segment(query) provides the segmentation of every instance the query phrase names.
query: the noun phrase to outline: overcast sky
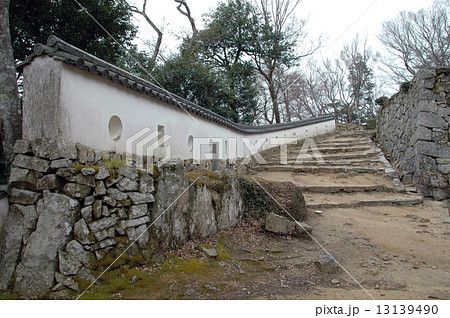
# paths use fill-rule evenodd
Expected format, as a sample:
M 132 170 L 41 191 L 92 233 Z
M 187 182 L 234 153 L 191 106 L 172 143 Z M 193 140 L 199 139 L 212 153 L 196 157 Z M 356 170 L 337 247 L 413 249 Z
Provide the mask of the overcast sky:
M 422 8 L 428 8 L 433 0 L 303 0 L 296 9 L 295 13 L 298 18 L 307 18 L 308 22 L 306 26 L 311 40 L 318 38 L 322 34 L 328 39 L 321 53 L 329 57 L 339 53 L 345 42 L 350 42 L 357 33 L 368 37 L 369 44 L 376 50 L 381 47 L 377 38 L 381 31 L 381 25 L 383 21 L 394 19 L 400 11 L 416 11 Z M 189 21 L 176 10 L 177 3 L 172 0 L 148 0 L 147 13 L 155 22 L 158 26 L 164 29 L 163 45 L 165 54 L 176 51 L 177 46 L 180 42 L 178 38 L 186 32 L 190 32 Z M 187 0 L 197 24 L 198 29 L 201 29 L 203 20 L 202 16 L 216 7 L 220 0 Z M 139 38 L 143 40 L 150 39 L 155 36 L 151 28 L 141 19 L 135 20 L 140 26 Z M 140 9 L 144 0 L 128 0 L 130 4 L 136 4 Z
M 358 32 L 362 38 L 367 37 L 369 46 L 376 52 L 383 52 L 383 46 L 377 37 L 381 32 L 382 22 L 394 19 L 400 11 L 417 11 L 431 6 L 433 0 L 303 0 L 295 10 L 296 18 L 307 19 L 306 29 L 309 35 L 307 40 L 314 41 L 323 35 L 326 40 L 322 49 L 314 54 L 313 58 L 320 61 L 325 58 L 338 58 L 345 43 L 350 43 Z M 191 33 L 190 25 L 187 18 L 179 13 L 176 8 L 177 4 L 174 0 L 147 0 L 147 13 L 156 24 L 162 29 L 164 34 L 161 54 L 166 57 L 172 53 L 176 53 L 182 38 L 186 33 Z M 218 3 L 225 0 L 187 0 L 198 29 L 203 28 L 203 15 L 216 8 Z M 397 84 L 390 82 L 386 74 L 374 65 L 374 70 L 376 77 L 377 94 L 389 96 L 397 92 L 398 88 Z M 141 45 L 146 40 L 150 40 L 150 43 L 155 43 L 155 33 L 147 23 L 137 15 L 135 21 L 140 27 L 137 43 Z M 141 10 L 143 0 L 128 0 L 130 4 L 136 4 Z

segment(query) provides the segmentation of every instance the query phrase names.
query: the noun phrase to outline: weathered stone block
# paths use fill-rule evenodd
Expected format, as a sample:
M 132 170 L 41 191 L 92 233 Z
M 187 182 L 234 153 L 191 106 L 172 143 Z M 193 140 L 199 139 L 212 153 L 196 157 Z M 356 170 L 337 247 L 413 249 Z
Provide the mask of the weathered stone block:
M 16 154 L 31 154 L 32 152 L 31 146 L 29 141 L 25 140 L 16 140 L 16 141 L 13 148 L 13 152 Z
M 446 164 L 448 165 L 438 165 L 437 167 L 438 171 L 442 173 L 443 174 L 450 174 L 450 164 Z
M 90 228 L 92 232 L 97 232 L 114 226 L 117 224 L 117 220 L 114 218 L 110 217 L 108 218 L 104 218 L 100 220 L 94 222 L 90 224 L 89 225 Z
M 154 184 L 154 179 L 146 172 L 142 172 L 141 176 L 139 180 L 139 192 L 146 193 L 151 193 L 155 191 Z
M 268 231 L 279 234 L 284 234 L 282 235 L 293 233 L 291 232 L 295 229 L 295 225 L 294 221 L 289 220 L 286 218 L 282 216 L 273 213 L 269 213 L 266 218 L 265 230 L 266 229 Z
M 62 182 L 60 178 L 55 174 L 50 174 L 52 175 L 46 175 L 39 179 L 37 185 L 38 190 L 60 190 L 62 187 Z
M 35 173 L 31 171 L 26 169 L 12 167 L 10 172 L 9 181 L 10 185 L 16 187 L 34 191 L 38 190 L 37 189 L 37 179 Z
M 436 70 L 431 68 L 420 68 L 417 72 L 415 76 L 418 79 L 431 79 L 436 77 Z
M 435 200 L 443 200 L 450 199 L 450 188 L 448 187 L 444 189 L 432 189 L 432 195 Z
M 82 168 L 81 171 L 80 171 L 83 176 L 94 176 L 96 174 L 96 170 L 93 168 Z
M 125 193 L 120 191 L 120 190 L 112 188 L 109 188 L 107 191 L 109 197 L 110 197 L 118 201 L 120 201 L 128 199 L 128 195 Z
M 49 291 L 53 286 L 57 256 L 58 252 L 70 239 L 72 235 L 72 229 L 71 224 L 73 224 L 79 212 L 79 206 L 78 202 L 64 195 L 55 193 L 45 192 L 43 201 L 42 210 L 38 212 L 39 218 L 36 230 L 31 234 L 23 253 L 22 261 L 17 267 L 16 273 L 17 277 L 14 289 L 17 293 L 27 296 L 40 295 Z
M 95 188 L 94 187 L 96 186 L 95 180 L 93 176 L 85 176 L 81 174 L 77 174 L 75 175 L 66 179 L 70 182 L 77 183 L 83 185 L 84 185 Z
M 206 186 L 195 188 L 196 192 L 195 194 L 191 217 L 191 223 L 190 221 L 189 231 L 192 237 L 198 238 L 202 238 L 207 237 L 214 235 L 217 231 L 217 226 L 215 216 L 214 208 L 212 204 L 212 198 L 211 193 Z
M 132 227 L 137 227 L 139 226 L 150 222 L 150 218 L 147 216 L 144 217 L 136 219 L 124 220 L 119 221 L 119 225 L 124 229 L 126 229 Z
M 108 217 L 110 216 L 110 212 L 108 207 L 105 205 L 103 205 L 102 210 L 102 216 L 104 217 Z
M 95 179 L 98 180 L 104 180 L 110 177 L 110 173 L 109 172 L 106 168 L 102 167 L 99 167 L 98 173 L 95 175 Z
M 63 187 L 63 192 L 70 196 L 75 198 L 79 198 L 83 199 L 90 194 L 91 190 L 92 189 L 88 186 L 75 183 L 68 183 Z
M 72 159 L 73 160 L 77 158 L 77 151 L 74 143 L 68 140 L 58 138 L 58 139 L 49 142 L 49 146 L 48 150 L 49 154 L 49 158 L 50 160 L 54 160 L 62 158 Z
M 121 191 L 125 192 L 130 191 L 137 191 L 139 187 L 138 183 L 137 182 L 126 177 L 124 177 L 121 181 L 117 183 L 117 188 Z
M 31 147 L 34 155 L 41 158 L 49 158 L 49 147 L 50 143 L 48 139 L 43 138 L 39 138 L 32 141 L 31 142 Z
M 61 168 L 57 170 L 56 174 L 61 177 L 65 178 L 67 177 L 71 177 L 77 174 L 77 170 L 74 168 Z
M 105 203 L 107 205 L 111 207 L 115 207 L 116 205 L 116 200 L 115 200 L 112 198 L 108 196 L 104 196 L 103 199 L 103 203 Z
M 76 143 L 76 147 L 78 154 L 77 159 L 80 164 L 85 164 L 87 163 L 88 147 L 87 147 L 83 145 L 78 143 L 77 145 Z
M 337 260 L 336 256 L 330 253 L 321 253 L 319 257 L 318 261 L 314 262 L 320 272 L 324 273 L 328 273 L 332 274 L 337 273 L 340 271 L 340 267 L 338 263 L 337 264 Z
M 40 193 L 22 189 L 13 188 L 9 197 L 9 202 L 14 203 L 16 203 L 26 205 L 34 205 L 41 197 L 42 199 L 42 194 Z
M 155 202 L 155 199 L 153 195 L 149 193 L 131 192 L 129 192 L 128 195 L 134 205 L 149 203 L 154 202 Z
M 90 263 L 90 259 L 89 254 L 83 247 L 80 243 L 75 240 L 70 241 L 66 246 L 66 252 L 73 256 L 76 259 L 80 262 L 85 265 L 89 265 Z
M 81 209 L 81 214 L 84 220 L 88 223 L 92 221 L 92 206 L 88 206 Z
M 50 165 L 52 169 L 67 168 L 71 167 L 73 165 L 73 161 L 69 159 L 65 158 L 61 159 L 55 160 L 53 160 Z
M 99 242 L 93 245 L 92 248 L 95 250 L 104 249 L 108 247 L 116 245 L 116 241 L 114 239 L 110 238 L 100 242 Z
M 62 285 L 76 292 L 80 292 L 79 287 L 78 285 L 73 278 L 65 276 L 63 274 L 56 272 L 55 275 L 55 280 Z
M 16 155 L 13 161 L 13 166 L 44 173 L 48 172 L 48 171 L 50 167 L 50 162 L 44 159 L 28 156 L 21 154 L 17 154 L 19 155 Z
M 126 231 L 128 237 L 131 242 L 133 242 L 137 241 L 138 244 L 140 248 L 144 249 L 148 243 L 149 237 L 148 229 L 146 225 L 142 225 L 136 228 L 128 228 Z
M 431 141 L 432 133 L 431 129 L 421 126 L 419 126 L 415 132 L 413 134 L 410 140 L 410 144 L 413 145 L 419 140 L 430 141 Z
M 296 222 L 296 224 L 295 225 L 299 235 L 304 235 L 308 233 L 311 234 L 313 230 L 313 227 L 304 222 Z
M 445 143 L 449 141 L 449 134 L 447 130 L 438 129 L 434 128 L 432 132 L 432 136 L 431 140 L 434 142 L 441 143 Z
M 15 270 L 20 258 L 20 254 L 23 244 L 23 236 L 25 231 L 23 223 L 23 216 L 19 209 L 15 208 L 12 206 L 9 211 L 8 215 L 6 219 L 4 231 L 0 241 L 0 290 L 6 290 L 13 276 Z
M 138 172 L 136 168 L 124 166 L 119 169 L 119 175 L 130 179 L 134 181 L 137 181 L 139 177 L 139 176 Z
M 188 181 L 184 172 L 182 163 L 178 161 L 170 161 L 162 164 L 158 167 L 161 174 L 158 180 L 158 189 L 155 195 L 157 199 L 153 210 L 152 219 L 154 222 L 152 232 L 165 244 L 172 247 L 182 244 L 189 238 L 189 228 L 188 221 L 190 205 L 190 197 L 188 192 L 182 193 L 189 185 Z M 172 198 L 178 198 L 178 200 L 174 203 Z
M 74 226 L 74 236 L 77 241 L 84 245 L 92 244 L 93 243 L 92 239 L 90 235 L 90 231 L 85 220 L 84 219 L 80 219 Z
M 437 105 L 437 103 L 433 100 L 419 100 L 415 106 L 413 110 L 417 112 L 425 112 L 436 113 L 438 108 Z
M 87 148 L 86 161 L 86 163 L 91 164 L 93 164 L 95 161 L 95 153 L 93 149 L 91 148 Z
M 36 228 L 38 217 L 37 211 L 35 205 L 22 205 L 16 204 L 12 206 L 11 205 L 10 209 L 17 209 L 17 211 L 19 211 L 23 218 L 23 223 L 25 231 L 29 233 L 33 232 Z
M 103 204 L 102 200 L 96 200 L 93 206 L 93 215 L 95 219 L 99 219 L 101 217 L 103 210 Z
M 98 196 L 105 195 L 107 192 L 107 190 L 105 186 L 103 181 L 97 181 L 96 184 L 94 192 L 94 196 Z
M 414 150 L 415 154 L 420 154 L 425 155 L 436 158 L 450 158 L 450 148 L 448 145 L 444 144 L 438 144 L 433 142 L 421 141 L 417 141 L 415 145 L 414 146 Z
M 119 176 L 116 178 L 107 178 L 105 181 L 106 187 L 109 188 L 111 187 L 120 181 L 123 177 L 124 176 Z
M 84 201 L 84 206 L 87 206 L 92 205 L 95 201 L 95 197 L 93 196 L 89 196 L 85 198 Z
M 114 238 L 115 236 L 115 229 L 114 227 L 110 227 L 112 228 L 102 230 L 94 234 L 95 239 L 99 242 L 102 241 L 103 241 L 108 238 Z
M 428 112 L 420 112 L 417 117 L 417 125 L 426 127 L 431 128 L 437 128 L 441 129 L 443 128 L 447 128 L 448 126 L 447 122 L 440 116 L 436 113 Z
M 448 183 L 445 177 L 439 172 L 435 170 L 433 171 L 428 171 L 429 178 L 431 187 L 438 188 L 446 188 L 448 187 Z
M 58 255 L 59 257 L 59 270 L 63 275 L 68 276 L 76 275 L 79 271 L 82 265 L 76 258 L 68 253 L 63 251 L 59 251 Z
M 142 217 L 148 215 L 148 208 L 147 204 L 142 204 L 138 205 L 134 205 L 130 207 L 129 214 L 129 219 L 134 219 Z

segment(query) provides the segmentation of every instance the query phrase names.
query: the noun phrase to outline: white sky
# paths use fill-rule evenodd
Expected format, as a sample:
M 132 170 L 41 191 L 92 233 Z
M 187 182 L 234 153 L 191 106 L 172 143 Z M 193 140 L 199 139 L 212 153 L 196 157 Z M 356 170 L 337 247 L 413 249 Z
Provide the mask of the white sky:
M 317 39 L 321 33 L 328 39 L 322 51 L 328 57 L 339 53 L 345 42 L 350 42 L 357 33 L 368 37 L 369 44 L 376 50 L 382 48 L 377 38 L 381 31 L 381 25 L 383 21 L 394 19 L 399 12 L 404 10 L 413 11 L 429 7 L 433 0 L 302 0 L 295 12 L 298 18 L 307 18 L 308 22 L 306 26 L 311 40 Z M 147 13 L 155 22 L 158 26 L 164 29 L 163 44 L 165 54 L 176 52 L 177 46 L 180 42 L 179 37 L 190 31 L 190 25 L 186 17 L 182 16 L 176 9 L 177 3 L 172 0 L 148 0 Z M 198 29 L 202 29 L 202 15 L 210 11 L 216 7 L 220 0 L 187 0 L 197 24 Z M 136 22 L 140 25 L 139 40 L 148 40 L 155 36 L 151 28 L 141 19 L 137 17 Z M 128 0 L 130 4 L 137 4 L 138 8 L 142 7 L 143 0 Z
M 400 11 L 416 11 L 431 6 L 433 0 L 303 0 L 295 10 L 296 18 L 307 19 L 306 30 L 309 34 L 308 40 L 313 41 L 318 39 L 321 34 L 326 40 L 321 50 L 312 57 L 318 60 L 325 58 L 337 58 L 345 43 L 350 43 L 359 32 L 361 38 L 367 37 L 369 46 L 376 52 L 383 52 L 383 46 L 377 37 L 381 32 L 382 22 L 394 19 Z M 166 57 L 176 52 L 183 36 L 191 33 L 190 25 L 187 18 L 179 13 L 176 8 L 178 4 L 173 0 L 147 0 L 147 13 L 150 17 L 164 32 L 161 54 Z M 203 27 L 203 15 L 214 9 L 221 0 L 187 0 L 198 29 Z M 375 74 L 383 77 L 377 77 L 377 94 L 390 96 L 398 90 L 397 85 L 386 80 L 383 73 L 375 68 Z M 147 39 L 154 44 L 155 34 L 151 28 L 140 16 L 136 15 L 135 23 L 139 25 L 140 29 L 136 43 L 141 44 Z M 141 10 L 143 0 L 128 0 L 131 5 L 135 4 Z

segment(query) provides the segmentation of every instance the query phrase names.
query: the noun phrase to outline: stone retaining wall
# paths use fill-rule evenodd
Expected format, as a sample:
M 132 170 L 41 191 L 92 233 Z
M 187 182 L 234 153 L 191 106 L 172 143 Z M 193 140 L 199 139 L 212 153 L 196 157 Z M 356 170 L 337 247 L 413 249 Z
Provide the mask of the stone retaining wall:
M 132 244 L 127 253 L 152 253 L 150 246 L 156 242 L 157 246 L 172 247 L 182 244 L 190 239 L 207 237 L 237 224 L 242 216 L 242 201 L 237 180 L 223 173 L 212 172 L 208 175 L 191 173 L 188 180 L 183 162 L 173 161 L 161 165 L 152 173 L 121 165 L 117 157 L 111 161 L 109 152 L 103 153 L 69 141 L 39 139 L 31 142 L 19 140 L 14 147 L 15 157 L 10 174 L 9 195 L 10 209 L 7 217 L 3 239 L 0 243 L 0 290 L 11 289 L 22 295 L 29 296 L 43 295 L 59 285 L 79 292 L 78 281 L 94 281 L 95 263 L 113 255 L 118 255 Z
M 404 184 L 413 184 L 417 186 L 419 193 L 425 196 L 431 196 L 438 200 L 450 199 L 450 144 L 449 140 L 450 106 L 450 69 L 421 69 L 416 75 L 412 82 L 402 85 L 402 90 L 388 100 L 384 100 L 383 104 L 378 113 L 377 122 L 377 139 L 381 144 L 385 152 L 391 159 L 392 164 L 398 169 Z

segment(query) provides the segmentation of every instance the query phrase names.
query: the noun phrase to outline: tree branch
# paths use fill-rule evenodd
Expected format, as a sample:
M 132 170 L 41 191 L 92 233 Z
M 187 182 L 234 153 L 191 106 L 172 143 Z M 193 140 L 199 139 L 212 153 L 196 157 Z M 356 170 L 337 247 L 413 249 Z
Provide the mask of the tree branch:
M 157 40 L 155 46 L 155 48 L 152 55 L 151 60 L 153 66 L 156 65 L 156 61 L 158 57 L 160 50 L 162 42 L 163 34 L 162 32 L 154 23 L 149 17 L 146 13 L 147 0 L 144 0 L 143 6 L 142 10 L 140 10 L 136 7 L 134 6 L 130 6 L 130 11 L 134 13 L 136 13 L 144 17 L 144 18 L 157 34 Z
M 177 6 L 177 10 L 183 15 L 187 17 L 191 25 L 192 33 L 192 37 L 189 42 L 189 45 L 192 46 L 195 42 L 197 38 L 198 34 L 198 31 L 195 24 L 195 20 L 193 18 L 191 14 L 191 11 L 185 0 L 173 0 L 178 3 L 180 4 Z M 186 11 L 183 11 L 182 7 L 184 7 Z

